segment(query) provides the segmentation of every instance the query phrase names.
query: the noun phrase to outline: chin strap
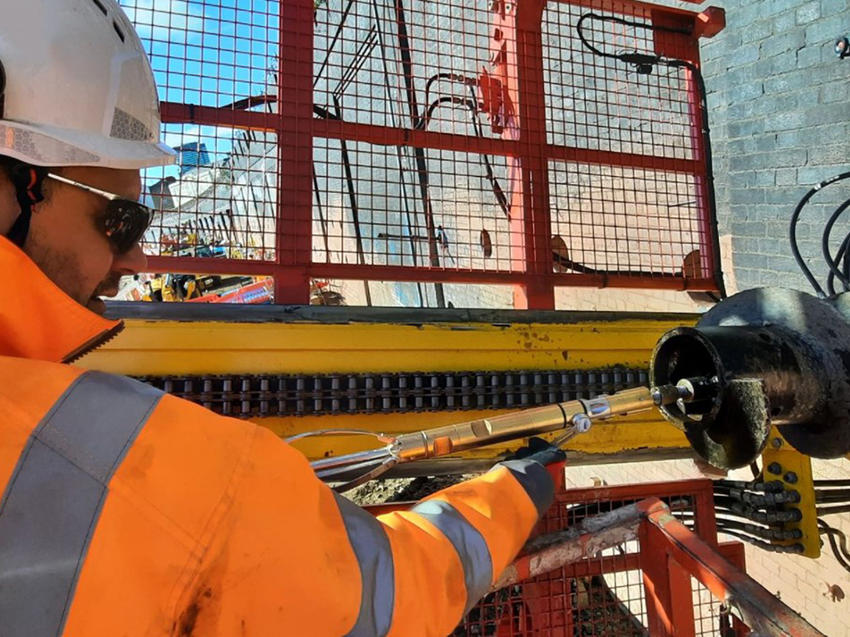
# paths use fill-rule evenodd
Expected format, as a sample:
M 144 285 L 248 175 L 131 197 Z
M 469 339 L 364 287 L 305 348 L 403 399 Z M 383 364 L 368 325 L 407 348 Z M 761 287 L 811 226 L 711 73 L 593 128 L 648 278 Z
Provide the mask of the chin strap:
M 6 237 L 22 249 L 29 232 L 33 206 L 44 199 L 42 188 L 43 182 L 47 175 L 48 169 L 14 161 L 9 168 L 9 177 L 15 188 L 17 199 L 21 212 Z
M 48 169 L 30 165 L 12 158 L 4 157 L 8 170 L 9 177 L 15 188 L 17 200 L 20 208 L 20 213 L 6 237 L 22 249 L 29 232 L 33 205 L 43 200 L 42 184 L 48 173 Z M 1 61 L 0 63 L 0 119 L 4 118 L 5 102 L 6 73 Z

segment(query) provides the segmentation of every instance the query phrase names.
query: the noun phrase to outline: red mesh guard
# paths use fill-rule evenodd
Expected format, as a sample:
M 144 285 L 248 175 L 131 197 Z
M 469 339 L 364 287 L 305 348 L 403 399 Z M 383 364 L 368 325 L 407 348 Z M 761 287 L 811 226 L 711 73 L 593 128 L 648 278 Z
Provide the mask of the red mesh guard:
M 395 281 L 398 301 L 441 305 L 438 284 L 476 285 L 512 285 L 514 307 L 552 308 L 556 286 L 599 286 L 716 290 L 717 260 L 697 83 L 691 69 L 660 64 L 641 69 L 605 55 L 629 53 L 699 64 L 693 13 L 636 2 L 527 2 L 336 0 L 255 1 L 237 9 L 222 0 L 172 3 L 170 11 L 150 10 L 148 1 L 121 0 L 149 51 L 160 88 L 166 142 L 180 149 L 180 166 L 148 170 L 144 182 L 159 213 L 143 244 L 153 271 L 273 276 L 276 303 L 306 302 L 317 281 Z M 584 38 L 605 56 L 595 54 L 580 41 L 576 26 L 589 11 L 601 17 L 583 20 Z M 624 18 L 634 26 L 606 20 Z

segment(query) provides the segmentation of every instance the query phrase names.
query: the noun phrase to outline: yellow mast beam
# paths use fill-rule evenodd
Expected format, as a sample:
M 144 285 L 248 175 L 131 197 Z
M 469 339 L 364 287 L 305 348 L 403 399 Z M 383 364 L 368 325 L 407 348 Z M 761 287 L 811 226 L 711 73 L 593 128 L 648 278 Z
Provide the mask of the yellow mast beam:
M 646 367 L 653 347 L 662 333 L 676 326 L 695 323 L 696 316 L 684 315 L 666 320 L 617 318 L 557 323 L 364 323 L 191 321 L 126 319 L 126 329 L 115 339 L 79 361 L 81 367 L 135 376 L 235 374 L 320 374 L 422 372 L 587 369 L 615 366 Z M 652 411 L 595 425 L 587 434 L 574 438 L 567 447 L 585 460 L 614 461 L 638 451 L 650 456 L 654 450 L 684 452 L 689 446 L 683 434 Z M 378 432 L 401 433 L 505 412 L 501 410 L 258 418 L 254 421 L 284 436 L 327 428 L 355 428 Z M 375 441 L 363 436 L 310 437 L 295 444 L 311 458 L 349 453 L 376 446 Z M 493 446 L 463 455 L 468 458 L 496 456 L 516 444 Z
M 80 360 L 78 364 L 86 368 L 131 375 L 226 374 L 251 373 L 356 373 L 454 371 L 493 371 L 550 369 L 585 369 L 610 366 L 647 366 L 650 354 L 659 336 L 667 330 L 684 324 L 680 321 L 623 320 L 552 324 L 541 323 L 498 325 L 479 323 L 452 324 L 442 323 L 412 325 L 390 324 L 358 324 L 187 322 L 127 319 L 126 329 L 113 340 Z

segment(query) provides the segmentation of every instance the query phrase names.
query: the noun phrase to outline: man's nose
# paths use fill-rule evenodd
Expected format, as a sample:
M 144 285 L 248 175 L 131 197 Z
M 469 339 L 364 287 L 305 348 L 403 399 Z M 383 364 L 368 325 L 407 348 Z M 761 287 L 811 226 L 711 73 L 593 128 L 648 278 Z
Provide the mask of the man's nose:
M 124 253 L 115 256 L 113 262 L 113 271 L 118 271 L 123 275 L 136 273 L 145 271 L 147 267 L 147 258 L 140 246 L 137 242 L 131 249 Z

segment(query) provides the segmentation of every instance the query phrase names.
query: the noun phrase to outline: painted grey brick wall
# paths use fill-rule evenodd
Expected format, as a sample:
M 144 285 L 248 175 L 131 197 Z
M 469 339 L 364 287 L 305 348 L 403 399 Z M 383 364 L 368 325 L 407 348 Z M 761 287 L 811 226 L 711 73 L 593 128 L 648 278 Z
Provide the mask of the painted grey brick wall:
M 791 256 L 788 240 L 788 221 L 797 203 L 813 184 L 850 168 L 848 137 L 850 130 L 850 59 L 840 61 L 832 51 L 836 37 L 850 32 L 850 11 L 847 0 L 721 0 L 717 4 L 726 10 L 727 28 L 711 40 L 703 40 L 702 55 L 711 120 L 720 233 L 732 233 L 734 270 L 740 288 L 777 284 L 810 290 Z M 798 230 L 801 251 L 821 281 L 825 278 L 820 242 L 824 222 L 839 203 L 850 197 L 850 186 L 843 184 L 824 189 L 805 210 Z M 837 222 L 833 253 L 850 228 L 850 221 Z

